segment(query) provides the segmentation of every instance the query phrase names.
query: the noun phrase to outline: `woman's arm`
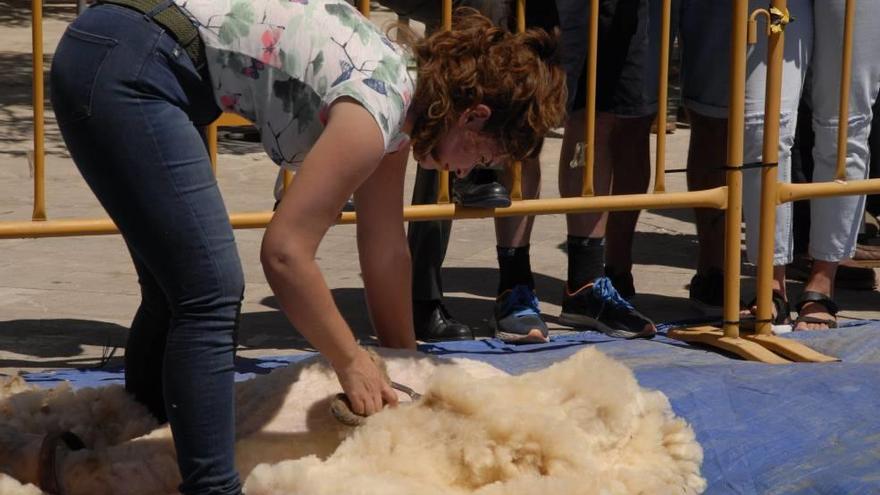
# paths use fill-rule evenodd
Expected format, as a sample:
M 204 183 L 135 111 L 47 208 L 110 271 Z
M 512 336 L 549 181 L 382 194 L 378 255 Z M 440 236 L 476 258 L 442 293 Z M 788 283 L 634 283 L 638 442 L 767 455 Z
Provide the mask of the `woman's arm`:
M 361 186 L 356 193 L 355 198 L 358 219 L 357 230 L 359 257 L 364 279 L 366 296 L 372 323 L 382 345 L 389 347 L 415 349 L 416 345 L 413 327 L 411 284 L 411 260 L 404 227 L 403 212 L 403 192 L 409 148 L 385 156 L 378 168 Z
M 356 342 L 350 329 L 337 308 L 315 258 L 318 247 L 327 230 L 334 224 L 344 202 L 376 169 L 384 153 L 383 140 L 375 120 L 363 107 L 349 99 L 340 99 L 330 109 L 327 125 L 285 194 L 265 233 L 261 251 L 261 259 L 267 279 L 283 310 L 293 324 L 328 360 L 334 368 L 355 412 L 371 414 L 381 409 L 383 400 L 396 404 L 396 395 L 387 384 L 367 354 Z

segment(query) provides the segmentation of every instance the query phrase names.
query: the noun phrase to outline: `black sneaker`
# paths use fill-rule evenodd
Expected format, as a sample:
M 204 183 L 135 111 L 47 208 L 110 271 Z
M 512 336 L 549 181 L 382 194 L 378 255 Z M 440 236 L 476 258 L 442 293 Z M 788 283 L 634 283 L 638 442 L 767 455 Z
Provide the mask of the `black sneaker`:
M 413 301 L 415 334 L 418 340 L 428 342 L 462 340 L 474 340 L 472 329 L 467 325 L 452 319 L 449 313 L 440 301 Z
M 633 298 L 636 294 L 633 277 L 631 272 L 617 272 L 613 266 L 605 265 L 604 270 L 605 276 L 611 280 L 612 285 L 616 288 L 618 292 L 624 299 L 629 300 Z
M 628 339 L 641 338 L 653 338 L 656 333 L 656 327 L 650 319 L 640 313 L 627 301 L 621 297 L 607 277 L 601 277 L 570 294 L 566 288 L 563 299 L 560 323 L 574 327 L 583 327 L 601 332 L 611 337 Z
M 496 174 L 491 170 L 476 169 L 464 178 L 456 178 L 453 182 L 452 194 L 454 203 L 467 207 L 484 208 L 504 208 L 510 206 L 511 202 L 507 189 L 496 180 Z
M 722 270 L 715 268 L 711 268 L 708 272 L 704 273 L 697 272 L 692 278 L 689 287 L 689 298 L 696 307 L 706 313 L 717 313 L 722 310 L 724 302 L 724 276 Z
M 493 324 L 497 338 L 507 343 L 543 343 L 548 341 L 549 330 L 540 315 L 538 305 L 539 303 L 534 291 L 527 286 L 520 284 L 504 292 L 498 296 L 495 303 Z

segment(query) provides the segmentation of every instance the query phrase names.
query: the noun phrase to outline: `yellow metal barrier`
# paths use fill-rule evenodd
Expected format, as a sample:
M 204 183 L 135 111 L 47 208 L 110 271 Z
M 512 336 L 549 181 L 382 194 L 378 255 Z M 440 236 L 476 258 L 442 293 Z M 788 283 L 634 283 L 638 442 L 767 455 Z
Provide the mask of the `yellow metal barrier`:
M 798 361 L 828 362 L 838 360 L 805 348 L 779 347 L 792 341 L 772 336 L 771 326 L 772 306 L 773 251 L 776 206 L 788 200 L 866 193 L 880 193 L 880 179 L 846 182 L 845 168 L 847 151 L 848 99 L 852 53 L 852 40 L 855 9 L 855 0 L 847 0 L 846 5 L 840 91 L 839 108 L 837 169 L 835 182 L 806 184 L 779 184 L 776 168 L 765 165 L 777 163 L 779 136 L 779 107 L 781 96 L 781 86 L 784 28 L 789 19 L 786 0 L 773 0 L 770 16 L 772 29 L 768 54 L 767 99 L 765 117 L 762 184 L 757 293 L 758 308 L 756 333 L 751 339 L 791 359 Z
M 739 315 L 740 269 L 740 224 L 742 201 L 744 86 L 746 71 L 746 46 L 749 35 L 748 0 L 734 0 L 733 4 L 727 168 L 727 186 L 703 191 L 665 193 L 665 129 L 671 0 L 664 0 L 661 27 L 657 150 L 654 193 L 594 197 L 593 178 L 595 146 L 595 98 L 599 0 L 590 0 L 587 63 L 587 95 L 585 108 L 584 173 L 582 197 L 514 201 L 511 207 L 500 209 L 463 208 L 449 203 L 448 173 L 441 174 L 439 204 L 410 206 L 404 209 L 404 220 L 413 221 L 452 218 L 474 218 L 692 207 L 727 209 L 725 252 L 725 296 L 722 328 L 706 327 L 672 330 L 669 335 L 683 340 L 711 344 L 750 359 L 774 363 L 833 360 L 793 341 L 771 336 L 769 322 L 771 304 L 772 249 L 775 206 L 780 203 L 809 198 L 880 192 L 880 179 L 845 182 L 847 95 L 851 58 L 854 0 L 847 0 L 841 92 L 841 103 L 837 181 L 818 184 L 777 184 L 776 167 L 763 167 L 762 220 L 758 277 L 758 323 L 755 335 L 740 335 Z M 46 220 L 44 183 L 43 58 L 41 0 L 32 0 L 33 33 L 34 191 L 34 209 L 31 221 L 0 222 L 0 238 L 47 237 L 114 234 L 118 232 L 110 219 L 80 219 Z M 768 29 L 769 39 L 764 164 L 775 164 L 778 155 L 779 105 L 782 49 L 784 42 L 784 24 L 775 19 L 774 29 Z M 234 228 L 264 228 L 271 218 L 272 212 L 231 213 L 230 219 Z M 216 167 L 217 126 L 249 125 L 247 121 L 237 116 L 225 114 L 208 129 L 207 139 L 212 161 Z M 452 29 L 452 0 L 443 0 L 442 23 L 444 29 Z M 773 0 L 771 11 L 764 11 L 769 19 L 781 12 L 787 16 L 786 0 Z M 525 30 L 525 0 L 517 0 L 517 29 Z M 340 213 L 339 223 L 347 224 L 356 222 L 356 213 Z M 369 15 L 369 0 L 358 0 L 358 6 L 365 15 Z M 521 197 L 519 181 L 515 181 L 514 198 Z
M 523 200 L 522 191 L 522 163 L 517 161 L 512 164 L 511 175 L 512 175 L 511 180 L 510 197 L 512 201 Z M 525 7 L 525 0 L 517 0 L 516 5 L 517 32 L 524 32 L 526 28 Z
M 658 81 L 657 131 L 654 193 L 665 193 L 665 165 L 667 109 L 669 56 L 671 13 L 671 0 L 663 0 L 661 24 Z
M 439 173 L 437 200 L 438 204 L 450 203 L 449 178 L 449 172 L 442 169 Z M 442 7 L 442 29 L 447 30 L 451 30 L 452 24 L 452 0 L 443 0 Z
M 725 186 L 701 191 L 669 193 L 663 195 L 645 194 L 590 197 L 556 198 L 517 201 L 507 208 L 488 209 L 463 207 L 453 204 L 413 205 L 404 208 L 404 219 L 408 221 L 500 217 L 549 214 L 578 213 L 605 211 L 620 211 L 644 209 L 667 209 L 687 207 L 697 207 L 723 209 L 727 207 L 728 195 Z M 12 238 L 60 237 L 78 235 L 102 235 L 118 233 L 111 219 L 72 220 L 48 220 L 44 222 L 23 221 L 19 222 L 0 222 L 0 239 Z M 234 228 L 261 228 L 267 225 L 272 216 L 272 212 L 231 213 L 230 218 Z M 356 212 L 345 212 L 340 214 L 338 224 L 356 224 Z
M 742 185 L 744 106 L 746 67 L 746 45 L 748 29 L 748 0 L 735 0 L 732 4 L 732 23 L 730 65 L 730 87 L 728 120 L 727 179 L 729 201 L 726 215 L 725 238 L 725 274 L 723 317 L 721 331 L 711 326 L 672 329 L 667 333 L 670 337 L 689 342 L 700 343 L 716 347 L 752 360 L 770 363 L 784 363 L 788 361 L 759 344 L 740 337 L 739 304 L 741 265 L 740 242 L 740 230 L 742 210 Z M 658 137 L 665 129 L 658 127 Z
M 847 0 L 845 6 L 845 18 L 844 35 L 841 70 L 839 105 L 839 111 L 837 167 L 835 176 L 836 180 L 846 180 L 845 168 L 846 164 L 848 125 L 840 124 L 848 121 L 849 94 L 848 90 L 851 78 L 852 46 L 852 33 L 854 28 L 855 8 L 855 0 Z
M 734 304 L 735 294 L 727 284 L 725 292 L 725 332 L 722 338 L 708 328 L 674 331 L 675 336 L 683 340 L 696 341 L 719 347 L 756 360 L 775 362 L 801 361 L 810 362 L 830 362 L 838 359 L 817 352 L 791 340 L 773 336 L 771 327 L 772 305 L 773 251 L 776 206 L 785 202 L 822 197 L 880 193 L 880 179 L 846 181 L 845 171 L 847 150 L 848 99 L 852 54 L 852 41 L 855 12 L 855 0 L 846 0 L 843 51 L 842 56 L 836 180 L 832 182 L 801 184 L 778 183 L 777 171 L 779 136 L 779 115 L 784 35 L 785 25 L 789 20 L 786 0 L 773 0 L 770 11 L 761 9 L 752 15 L 763 14 L 767 18 L 769 39 L 763 156 L 757 288 L 757 308 L 755 333 L 730 341 L 735 332 L 727 331 L 727 323 L 735 317 L 727 309 Z M 730 153 L 742 149 L 742 106 L 734 106 L 733 101 L 742 94 L 742 86 L 735 87 L 732 73 L 730 123 Z M 739 64 L 743 62 L 741 36 L 748 6 L 747 0 L 736 0 L 733 50 L 735 55 L 733 66 L 738 73 L 743 71 Z M 738 254 L 739 222 L 737 214 L 735 230 L 731 223 L 732 209 L 728 208 L 727 254 L 735 247 Z M 756 29 L 751 28 L 750 37 L 756 36 Z M 741 151 L 738 159 L 741 167 Z
M 588 41 L 588 51 L 586 61 L 586 98 L 584 110 L 585 114 L 585 126 L 583 147 L 584 151 L 584 170 L 582 184 L 582 196 L 592 196 L 594 192 L 594 178 L 595 144 L 596 105 L 595 101 L 596 93 L 598 52 L 598 28 L 599 0 L 590 0 L 590 7 Z
M 34 150 L 31 158 L 34 178 L 34 205 L 32 218 L 35 222 L 47 219 L 45 204 L 45 176 L 44 125 L 44 87 L 43 54 L 42 7 L 42 0 L 32 0 L 32 57 L 33 79 L 32 96 L 34 131 Z

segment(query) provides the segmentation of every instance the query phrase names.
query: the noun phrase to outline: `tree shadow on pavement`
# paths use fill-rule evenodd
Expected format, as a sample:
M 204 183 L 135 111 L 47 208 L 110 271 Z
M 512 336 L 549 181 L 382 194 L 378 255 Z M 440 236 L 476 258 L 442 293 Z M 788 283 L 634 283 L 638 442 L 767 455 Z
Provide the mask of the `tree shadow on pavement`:
M 0 368 L 19 368 L 24 370 L 31 369 L 93 367 L 117 359 L 122 353 L 113 353 L 113 348 L 124 348 L 129 328 L 116 324 L 107 322 L 76 319 L 21 319 L 0 322 Z M 92 355 L 82 356 L 85 346 L 95 346 L 104 348 L 103 357 Z M 13 353 L 19 356 L 5 356 L 6 353 Z
M 7 27 L 28 27 L 31 25 L 32 13 L 32 1 L 28 0 L 0 0 L 0 26 Z M 64 20 L 68 22 L 72 21 L 76 15 L 76 0 L 65 1 L 53 0 L 43 0 L 43 17 Z

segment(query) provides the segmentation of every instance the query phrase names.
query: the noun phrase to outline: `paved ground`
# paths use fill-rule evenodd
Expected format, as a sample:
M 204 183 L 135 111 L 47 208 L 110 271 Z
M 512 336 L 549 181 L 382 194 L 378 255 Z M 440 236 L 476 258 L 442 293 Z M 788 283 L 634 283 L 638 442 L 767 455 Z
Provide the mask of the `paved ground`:
M 119 236 L 0 240 L 0 373 L 95 365 L 115 347 L 124 345 L 127 326 L 139 300 L 134 272 Z M 32 207 L 32 180 L 26 153 L 31 148 L 30 83 L 30 34 L 27 5 L 19 0 L 0 0 L 0 155 L 0 221 L 29 220 Z M 687 301 L 686 285 L 692 275 L 696 244 L 690 210 L 645 211 L 640 220 L 634 251 L 637 265 L 634 272 L 638 295 L 634 303 L 658 321 L 671 321 L 700 315 Z M 444 275 L 449 307 L 455 316 L 487 335 L 497 277 L 492 219 L 459 221 L 455 224 Z M 247 282 L 240 339 L 244 355 L 287 353 L 309 348 L 278 310 L 258 263 L 258 251 L 262 230 L 240 230 L 236 233 Z M 257 144 L 225 140 L 221 145 L 219 180 L 230 211 L 257 211 L 271 208 L 275 166 L 265 157 Z M 342 311 L 359 336 L 368 337 L 370 330 L 362 295 L 353 226 L 334 227 L 320 248 L 320 263 Z M 49 218 L 90 218 L 104 216 L 101 209 L 73 167 L 47 111 L 47 201 Z M 566 262 L 559 245 L 565 237 L 563 216 L 543 216 L 537 220 L 532 241 L 532 260 L 543 310 L 554 329 L 560 329 L 553 318 L 558 314 Z M 880 294 L 840 290 L 837 295 L 846 317 L 880 318 Z M 46 52 L 50 54 L 66 22 L 74 16 L 70 6 L 48 6 L 45 27 Z M 545 147 L 543 197 L 557 197 L 555 178 L 560 139 L 550 138 Z M 686 159 L 688 130 L 682 128 L 668 138 L 668 167 L 679 168 Z M 668 190 L 685 190 L 682 173 L 667 176 Z M 744 281 L 744 297 L 750 298 L 753 291 L 750 277 Z M 408 173 L 408 190 L 415 173 L 414 163 Z M 795 295 L 801 288 L 794 284 Z

